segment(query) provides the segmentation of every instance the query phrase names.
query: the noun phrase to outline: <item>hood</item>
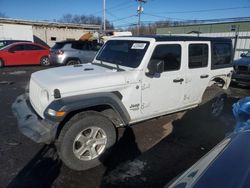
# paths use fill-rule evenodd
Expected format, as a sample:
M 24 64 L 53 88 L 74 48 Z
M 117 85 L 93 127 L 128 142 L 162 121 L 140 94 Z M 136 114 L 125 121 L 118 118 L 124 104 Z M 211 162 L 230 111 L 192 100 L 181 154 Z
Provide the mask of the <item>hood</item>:
M 242 57 L 241 59 L 234 61 L 234 65 L 250 65 L 250 57 Z
M 67 96 L 87 93 L 91 91 L 96 90 L 93 92 L 98 92 L 98 90 L 103 92 L 109 88 L 111 88 L 114 86 L 123 85 L 126 83 L 125 80 L 124 71 L 117 72 L 117 69 L 111 69 L 91 64 L 85 64 L 78 66 L 67 66 L 49 69 L 36 72 L 32 74 L 31 78 L 36 82 L 43 88 L 48 90 L 52 94 L 55 89 L 59 89 L 63 98 Z

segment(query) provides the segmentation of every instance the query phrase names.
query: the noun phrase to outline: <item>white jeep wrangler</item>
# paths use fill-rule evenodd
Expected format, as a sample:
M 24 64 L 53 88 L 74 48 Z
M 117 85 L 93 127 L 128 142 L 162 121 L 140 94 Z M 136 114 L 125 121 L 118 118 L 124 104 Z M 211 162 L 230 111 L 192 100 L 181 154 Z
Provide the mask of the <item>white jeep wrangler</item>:
M 26 136 L 39 143 L 50 143 L 55 142 L 60 158 L 70 168 L 76 170 L 85 170 L 96 166 L 106 157 L 117 138 L 117 128 L 123 126 L 130 125 L 141 121 L 171 113 L 193 108 L 205 101 L 214 98 L 211 103 L 211 116 L 218 116 L 222 111 L 225 98 L 225 93 L 231 81 L 232 69 L 232 44 L 231 39 L 198 37 L 174 36 L 146 36 L 144 37 L 120 37 L 109 40 L 99 51 L 92 63 L 64 67 L 54 68 L 36 72 L 31 75 L 29 87 L 29 93 L 19 96 L 12 105 L 13 111 L 17 118 L 20 131 Z

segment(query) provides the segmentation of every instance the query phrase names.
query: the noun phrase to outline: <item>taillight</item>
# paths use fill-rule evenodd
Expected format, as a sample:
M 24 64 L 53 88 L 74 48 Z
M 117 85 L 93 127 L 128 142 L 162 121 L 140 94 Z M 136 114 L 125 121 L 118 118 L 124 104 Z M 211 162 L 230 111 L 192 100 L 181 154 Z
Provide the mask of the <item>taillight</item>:
M 63 50 L 59 50 L 57 51 L 56 52 L 57 55 L 61 55 L 65 52 Z

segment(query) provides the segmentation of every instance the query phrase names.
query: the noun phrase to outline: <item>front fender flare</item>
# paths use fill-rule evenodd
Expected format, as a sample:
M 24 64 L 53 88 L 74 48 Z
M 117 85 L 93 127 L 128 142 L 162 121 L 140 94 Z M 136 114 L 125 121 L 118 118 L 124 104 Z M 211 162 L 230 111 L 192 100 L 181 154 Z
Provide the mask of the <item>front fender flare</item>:
M 87 108 L 88 108 L 100 105 L 107 105 L 109 106 L 118 113 L 121 119 L 124 124 L 125 125 L 129 124 L 130 120 L 130 117 L 125 107 L 117 95 L 113 93 L 108 93 L 104 92 L 106 93 L 98 93 L 92 94 L 80 95 L 62 98 L 58 100 L 53 101 L 47 108 L 45 111 L 44 115 L 46 119 L 50 119 L 56 121 L 62 121 L 65 116 L 64 117 L 59 119 L 51 116 L 48 113 L 48 109 L 52 109 L 56 111 L 63 111 L 67 114 L 74 111 L 83 110 Z

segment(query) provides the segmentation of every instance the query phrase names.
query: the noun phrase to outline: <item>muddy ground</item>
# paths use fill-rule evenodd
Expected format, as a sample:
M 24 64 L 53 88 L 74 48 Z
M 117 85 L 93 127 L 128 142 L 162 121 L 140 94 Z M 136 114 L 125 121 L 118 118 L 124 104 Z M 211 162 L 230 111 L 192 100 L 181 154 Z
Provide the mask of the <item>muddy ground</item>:
M 54 147 L 35 143 L 19 133 L 17 126 L 16 120 L 13 116 L 11 110 L 11 104 L 17 96 L 23 93 L 31 73 L 44 68 L 37 66 L 32 67 L 13 67 L 0 69 L 0 177 L 0 187 L 21 187 L 25 188 L 30 187 L 58 187 L 62 188 L 79 187 L 91 188 L 98 187 L 161 187 L 167 183 L 194 163 L 223 139 L 227 133 L 233 130 L 235 124 L 232 112 L 232 104 L 239 99 L 250 95 L 250 88 L 244 87 L 237 88 L 231 87 L 232 92 L 228 99 L 224 113 L 218 120 L 208 120 L 202 115 L 198 109 L 178 113 L 136 124 L 129 128 L 123 128 L 119 129 L 119 139 L 108 161 L 97 167 L 83 172 L 79 172 L 73 171 L 64 166 L 58 158 Z

